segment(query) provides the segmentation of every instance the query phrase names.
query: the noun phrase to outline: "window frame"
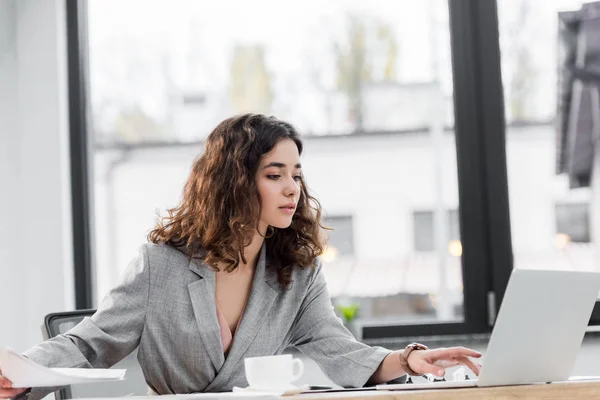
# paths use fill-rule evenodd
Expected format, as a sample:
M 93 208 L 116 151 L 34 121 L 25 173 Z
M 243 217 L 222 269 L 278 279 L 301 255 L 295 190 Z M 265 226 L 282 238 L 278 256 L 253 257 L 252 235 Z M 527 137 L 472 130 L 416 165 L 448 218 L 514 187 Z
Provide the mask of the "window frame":
M 455 130 L 458 171 L 459 201 L 458 208 L 461 240 L 463 247 L 464 320 L 460 322 L 435 322 L 430 324 L 363 327 L 363 340 L 382 340 L 403 337 L 489 333 L 501 303 L 513 265 L 508 192 L 504 105 L 500 61 L 498 17 L 496 0 L 449 0 L 450 32 L 454 97 Z M 65 1 L 67 13 L 67 49 L 68 53 L 73 229 L 76 308 L 81 309 L 92 307 L 93 237 L 91 220 L 92 200 L 90 180 L 91 128 L 89 122 L 89 90 L 87 1 Z M 600 308 L 597 303 L 590 322 L 600 324 Z

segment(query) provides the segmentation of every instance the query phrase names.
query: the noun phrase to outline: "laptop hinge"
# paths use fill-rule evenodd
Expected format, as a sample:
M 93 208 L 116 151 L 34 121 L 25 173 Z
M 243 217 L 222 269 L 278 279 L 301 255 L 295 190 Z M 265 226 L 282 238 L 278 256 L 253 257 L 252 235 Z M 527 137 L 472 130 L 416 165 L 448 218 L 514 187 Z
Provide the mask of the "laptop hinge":
M 496 317 L 496 297 L 495 292 L 491 291 L 489 291 L 487 295 L 488 313 L 488 325 L 492 327 L 493 327 Z

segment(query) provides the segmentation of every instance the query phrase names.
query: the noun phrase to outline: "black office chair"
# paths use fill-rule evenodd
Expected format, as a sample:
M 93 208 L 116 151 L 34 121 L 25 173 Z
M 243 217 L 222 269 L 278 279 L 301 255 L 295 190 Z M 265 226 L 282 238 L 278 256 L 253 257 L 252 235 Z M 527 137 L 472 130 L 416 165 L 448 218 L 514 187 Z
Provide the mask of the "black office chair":
M 137 350 L 112 367 L 118 369 L 127 369 L 125 380 L 121 381 L 92 384 L 85 384 L 68 386 L 61 390 L 55 392 L 56 400 L 63 400 L 75 398 L 108 397 L 122 397 L 130 395 L 147 395 L 148 389 L 141 369 L 137 360 Z M 42 327 L 42 334 L 45 340 L 67 332 L 85 318 L 94 314 L 96 310 L 90 309 L 68 312 L 50 313 L 44 319 L 44 323 Z

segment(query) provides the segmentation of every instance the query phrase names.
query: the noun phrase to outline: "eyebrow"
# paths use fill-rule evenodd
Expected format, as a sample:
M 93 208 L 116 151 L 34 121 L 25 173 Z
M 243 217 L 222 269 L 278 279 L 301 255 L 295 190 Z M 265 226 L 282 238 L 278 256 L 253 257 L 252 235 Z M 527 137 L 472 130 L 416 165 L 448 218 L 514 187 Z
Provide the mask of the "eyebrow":
M 278 162 L 271 162 L 263 167 L 263 169 L 265 169 L 271 167 L 285 168 L 287 167 L 284 163 Z M 295 169 L 301 169 L 301 165 L 302 164 L 298 163 L 295 165 Z

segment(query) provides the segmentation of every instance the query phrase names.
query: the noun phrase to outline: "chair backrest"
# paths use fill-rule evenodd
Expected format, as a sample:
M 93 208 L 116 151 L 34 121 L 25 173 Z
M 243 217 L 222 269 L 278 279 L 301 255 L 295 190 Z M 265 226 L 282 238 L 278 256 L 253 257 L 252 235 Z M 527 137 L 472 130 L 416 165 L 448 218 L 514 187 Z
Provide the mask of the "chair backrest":
M 125 380 L 116 382 L 93 384 L 86 384 L 69 386 L 55 393 L 56 400 L 63 400 L 75 398 L 114 397 L 122 397 L 130 395 L 147 395 L 148 389 L 141 369 L 137 360 L 137 350 L 113 366 L 113 368 L 122 369 L 127 369 Z M 92 316 L 96 310 L 89 309 L 75 311 L 54 313 L 48 314 L 44 319 L 44 323 L 42 327 L 42 333 L 45 339 L 51 338 L 61 334 L 66 333 L 80 322 L 86 317 Z

